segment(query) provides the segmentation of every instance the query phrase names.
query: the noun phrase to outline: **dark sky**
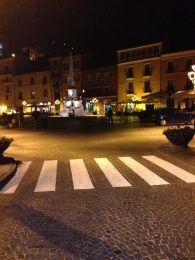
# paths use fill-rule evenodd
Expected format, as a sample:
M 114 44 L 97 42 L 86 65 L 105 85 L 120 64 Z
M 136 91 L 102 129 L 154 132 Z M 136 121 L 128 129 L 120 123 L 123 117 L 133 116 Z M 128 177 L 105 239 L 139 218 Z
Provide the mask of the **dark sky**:
M 163 0 L 117 0 L 106 0 L 102 1 L 90 0 L 0 0 L 0 39 L 3 38 L 8 41 L 10 47 L 20 47 L 34 45 L 45 45 L 50 43 L 54 39 L 58 42 L 67 42 L 76 46 L 81 52 L 91 49 L 102 49 L 104 48 L 114 50 L 152 42 L 163 41 L 166 45 L 172 49 L 181 49 L 194 48 L 195 44 L 195 0 Z

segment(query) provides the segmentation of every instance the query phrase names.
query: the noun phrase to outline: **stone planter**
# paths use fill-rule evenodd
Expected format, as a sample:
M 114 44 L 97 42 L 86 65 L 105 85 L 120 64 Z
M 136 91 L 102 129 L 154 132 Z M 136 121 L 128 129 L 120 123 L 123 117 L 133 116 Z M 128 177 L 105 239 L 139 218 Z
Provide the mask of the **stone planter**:
M 6 151 L 4 150 L 7 150 L 11 143 L 12 142 L 6 141 L 2 142 L 0 142 L 0 155 L 4 155 L 2 154 Z
M 185 127 L 183 128 L 170 128 L 166 129 L 163 133 L 166 137 L 173 145 L 185 147 L 189 145 L 188 144 L 192 139 L 194 135 L 195 131 L 195 129 L 193 129 L 189 127 Z
M 0 164 L 3 164 L 9 162 L 7 161 L 12 161 L 12 163 L 14 159 L 13 158 L 5 157 L 4 157 L 3 153 L 7 150 L 13 140 L 12 138 L 1 137 L 0 140 Z

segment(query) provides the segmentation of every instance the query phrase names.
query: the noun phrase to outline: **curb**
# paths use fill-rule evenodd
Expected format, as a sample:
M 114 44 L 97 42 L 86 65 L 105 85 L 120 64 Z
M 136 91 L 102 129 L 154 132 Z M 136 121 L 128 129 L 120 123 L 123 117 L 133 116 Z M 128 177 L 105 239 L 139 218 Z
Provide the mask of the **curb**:
M 18 164 L 17 163 L 13 163 L 13 164 L 2 165 L 3 166 L 7 168 L 6 171 L 5 171 L 1 173 L 1 170 L 0 173 L 0 189 L 2 189 L 10 180 L 15 174 L 17 169 Z M 1 168 L 1 165 L 0 166 Z

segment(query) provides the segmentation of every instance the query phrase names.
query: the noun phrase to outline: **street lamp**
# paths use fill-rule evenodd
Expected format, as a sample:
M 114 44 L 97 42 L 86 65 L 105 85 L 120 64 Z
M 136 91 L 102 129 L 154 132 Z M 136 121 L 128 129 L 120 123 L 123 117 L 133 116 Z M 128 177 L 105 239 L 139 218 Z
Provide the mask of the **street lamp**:
M 22 101 L 22 105 L 25 106 L 27 105 L 27 102 L 26 101 Z
M 189 78 L 192 82 L 194 90 L 194 95 L 195 93 L 195 65 L 192 65 L 192 71 L 188 72 L 188 76 Z
M 55 100 L 54 104 L 55 102 L 55 112 L 58 113 L 59 113 L 60 107 L 60 102 L 57 98 L 57 100 Z
M 192 67 L 192 71 L 188 72 L 188 76 L 189 78 L 192 82 L 194 91 L 194 96 L 195 94 L 195 65 L 190 66 Z M 195 128 L 195 119 L 194 121 L 194 130 Z

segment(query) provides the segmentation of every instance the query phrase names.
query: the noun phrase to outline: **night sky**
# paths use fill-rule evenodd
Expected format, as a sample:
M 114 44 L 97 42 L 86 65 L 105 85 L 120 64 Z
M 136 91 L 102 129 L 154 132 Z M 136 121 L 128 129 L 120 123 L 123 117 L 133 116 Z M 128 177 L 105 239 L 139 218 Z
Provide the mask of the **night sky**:
M 48 45 L 54 40 L 61 43 L 66 42 L 75 46 L 81 52 L 96 49 L 106 49 L 115 50 L 142 44 L 147 44 L 153 42 L 163 41 L 168 49 L 175 50 L 194 48 L 195 44 L 195 0 L 178 1 L 172 0 L 167 1 L 155 0 L 122 0 L 114 1 L 106 0 L 102 1 L 90 0 L 0 0 L 0 38 L 7 41 L 9 47 L 14 48 L 37 45 Z

